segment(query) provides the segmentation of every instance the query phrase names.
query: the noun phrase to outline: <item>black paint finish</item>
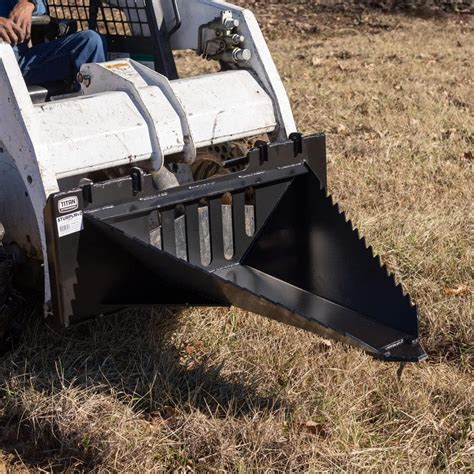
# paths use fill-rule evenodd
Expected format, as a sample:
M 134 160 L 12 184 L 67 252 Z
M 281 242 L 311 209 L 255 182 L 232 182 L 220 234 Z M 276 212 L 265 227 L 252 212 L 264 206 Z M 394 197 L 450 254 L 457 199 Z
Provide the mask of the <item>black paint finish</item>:
M 287 142 L 259 145 L 244 159 L 248 164 L 244 171 L 185 185 L 160 193 L 153 189 L 151 177 L 134 169 L 133 177 L 86 185 L 82 188 L 52 196 L 47 204 L 46 221 L 54 312 L 60 323 L 67 326 L 126 306 L 144 304 L 234 305 L 292 325 L 355 345 L 382 359 L 405 362 L 423 360 L 426 356 L 418 341 L 418 320 L 416 308 L 358 234 L 326 193 L 326 164 L 324 135 L 315 135 L 304 138 L 296 134 Z M 56 227 L 58 199 L 76 195 L 84 214 L 84 230 L 59 239 Z M 203 204 L 209 207 L 210 244 L 212 261 L 207 267 L 201 263 L 198 210 Z M 234 256 L 229 260 L 224 257 L 222 199 L 228 204 L 231 195 Z M 175 218 L 185 215 L 187 261 L 176 257 Z M 161 217 L 161 249 L 151 245 L 149 219 L 157 211 Z M 245 210 L 249 195 L 254 195 L 255 235 L 247 236 Z

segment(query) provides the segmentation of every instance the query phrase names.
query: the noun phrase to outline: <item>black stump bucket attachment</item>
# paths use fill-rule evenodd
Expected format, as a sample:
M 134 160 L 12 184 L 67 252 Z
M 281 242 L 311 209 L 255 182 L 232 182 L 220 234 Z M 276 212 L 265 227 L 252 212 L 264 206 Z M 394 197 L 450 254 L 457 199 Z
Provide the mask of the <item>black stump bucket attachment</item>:
M 426 356 L 418 341 L 418 320 L 416 308 L 393 278 L 326 192 L 325 138 L 322 134 L 304 138 L 296 134 L 287 142 L 271 144 L 260 143 L 248 156 L 228 163 L 235 170 L 230 174 L 180 186 L 161 193 L 155 190 L 150 176 L 135 168 L 130 177 L 94 184 L 90 183 L 66 193 L 58 193 L 50 198 L 46 211 L 46 222 L 54 312 L 65 326 L 128 306 L 146 304 L 233 305 L 273 319 L 357 346 L 384 360 L 406 362 L 423 360 Z M 61 203 L 68 199 L 79 207 L 61 215 Z M 72 222 L 71 230 L 66 229 L 67 221 Z

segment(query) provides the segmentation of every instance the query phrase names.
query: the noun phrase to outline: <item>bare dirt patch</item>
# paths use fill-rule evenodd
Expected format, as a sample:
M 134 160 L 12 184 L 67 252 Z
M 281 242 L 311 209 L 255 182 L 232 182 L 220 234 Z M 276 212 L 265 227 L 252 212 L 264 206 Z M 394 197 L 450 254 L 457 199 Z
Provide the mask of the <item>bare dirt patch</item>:
M 472 318 L 473 258 L 473 162 L 474 132 L 472 66 L 474 38 L 472 26 L 464 16 L 438 20 L 365 12 L 356 17 L 329 14 L 307 17 L 306 24 L 314 23 L 315 31 L 276 27 L 263 17 L 271 49 L 288 90 L 300 128 L 305 132 L 325 130 L 328 134 L 330 189 L 419 304 L 422 339 L 430 358 L 428 362 L 407 367 L 399 381 L 396 374 L 398 367 L 373 360 L 362 352 L 236 309 L 137 310 L 64 333 L 30 322 L 16 350 L 0 359 L 0 464 L 19 471 L 68 470 L 139 472 L 164 470 L 229 471 L 268 470 L 352 471 L 365 469 L 376 471 L 470 471 L 473 463 L 473 329 Z M 180 68 L 188 73 L 196 72 L 196 59 L 180 56 Z M 274 20 L 287 21 L 283 11 Z

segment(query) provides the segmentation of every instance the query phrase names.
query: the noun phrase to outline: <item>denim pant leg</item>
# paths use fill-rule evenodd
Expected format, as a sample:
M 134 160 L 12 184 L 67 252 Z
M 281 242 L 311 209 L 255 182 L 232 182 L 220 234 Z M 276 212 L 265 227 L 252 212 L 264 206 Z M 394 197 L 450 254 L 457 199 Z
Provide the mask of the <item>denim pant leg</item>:
M 24 77 L 27 84 L 42 84 L 54 81 L 74 81 L 81 65 L 87 63 L 104 62 L 106 57 L 106 50 L 104 41 L 100 35 L 94 31 L 86 30 L 74 34 L 51 42 L 37 45 L 31 48 L 20 48 L 19 53 L 19 64 Z

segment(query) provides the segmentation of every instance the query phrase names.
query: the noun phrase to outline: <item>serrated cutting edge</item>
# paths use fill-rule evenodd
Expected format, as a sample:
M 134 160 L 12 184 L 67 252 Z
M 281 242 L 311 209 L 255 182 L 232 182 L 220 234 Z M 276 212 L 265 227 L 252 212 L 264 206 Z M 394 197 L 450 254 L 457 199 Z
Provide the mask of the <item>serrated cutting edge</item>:
M 402 284 L 396 280 L 395 274 L 388 268 L 386 264 L 382 262 L 380 255 L 376 254 L 372 246 L 367 244 L 366 238 L 362 235 L 357 227 L 353 223 L 351 219 L 347 216 L 346 211 L 341 209 L 340 205 L 336 202 L 331 194 L 326 193 L 326 196 L 333 207 L 338 213 L 347 225 L 350 226 L 352 232 L 356 234 L 359 241 L 365 249 L 375 261 L 380 268 L 382 269 L 384 277 L 390 280 L 391 284 L 395 287 L 405 301 L 408 303 L 410 308 L 416 309 L 416 305 L 412 301 L 408 292 L 406 292 Z

